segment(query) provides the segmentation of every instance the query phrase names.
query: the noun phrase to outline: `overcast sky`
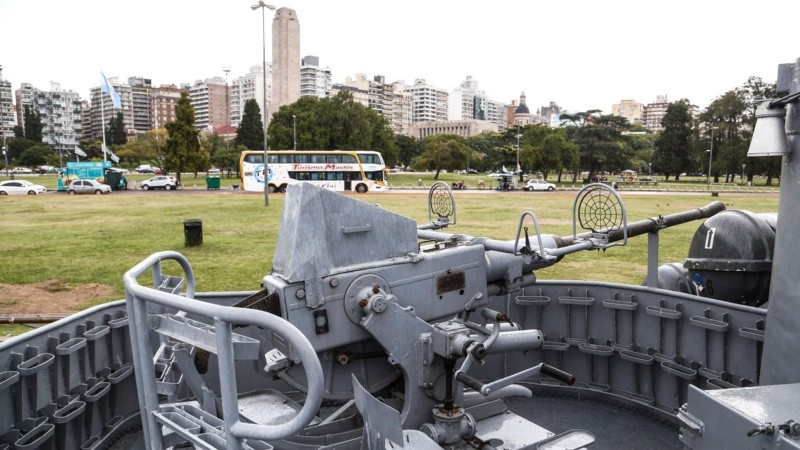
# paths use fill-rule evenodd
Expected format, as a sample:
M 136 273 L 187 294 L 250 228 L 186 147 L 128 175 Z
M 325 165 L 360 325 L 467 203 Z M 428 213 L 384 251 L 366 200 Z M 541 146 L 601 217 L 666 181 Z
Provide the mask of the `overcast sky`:
M 800 55 L 799 0 L 727 1 L 680 0 L 664 1 L 538 1 L 408 0 L 396 3 L 377 0 L 286 0 L 273 4 L 294 9 L 300 21 L 300 55 L 315 55 L 332 70 L 334 84 L 360 71 L 370 77 L 384 75 L 387 82 L 425 78 L 429 84 L 451 91 L 470 74 L 491 100 L 509 103 L 525 91 L 531 111 L 552 101 L 573 112 L 598 109 L 610 114 L 611 105 L 627 98 L 646 104 L 663 94 L 673 101 L 684 97 L 703 108 L 726 91 L 739 86 L 753 75 L 774 83 L 779 63 L 794 62 Z M 258 0 L 34 0 L 0 0 L 0 66 L 15 91 L 23 81 L 48 91 L 52 80 L 88 99 L 89 89 L 100 84 L 100 70 L 124 83 L 130 75 L 151 78 L 154 85 L 188 83 L 214 76 L 224 76 L 223 67 L 230 67 L 230 79 L 243 75 L 262 60 L 261 14 L 249 7 Z M 270 61 L 272 12 L 267 13 L 267 53 Z

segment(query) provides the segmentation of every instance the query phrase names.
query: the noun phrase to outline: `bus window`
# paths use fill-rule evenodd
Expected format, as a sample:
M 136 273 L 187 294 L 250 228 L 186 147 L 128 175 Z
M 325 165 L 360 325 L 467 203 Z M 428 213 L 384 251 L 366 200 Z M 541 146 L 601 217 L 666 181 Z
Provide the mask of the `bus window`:
M 304 154 L 296 154 L 294 158 L 294 162 L 297 163 L 309 163 L 310 161 L 310 155 Z
M 327 163 L 341 163 L 342 161 L 341 155 L 327 155 L 326 160 Z
M 268 154 L 268 160 L 269 164 L 276 164 L 278 161 L 278 156 L 274 154 Z
M 344 180 L 344 173 L 342 172 L 328 172 L 327 175 L 327 180 L 330 181 L 339 181 Z
M 383 164 L 382 160 L 379 154 L 363 153 L 359 153 L 358 155 L 360 159 L 362 164 Z
M 374 171 L 370 172 L 365 172 L 366 177 L 371 180 L 376 181 L 383 181 L 384 177 L 382 176 L 384 175 L 383 171 Z
M 245 162 L 257 164 L 259 164 L 263 163 L 264 159 L 263 158 L 263 154 L 247 154 L 245 158 Z
M 351 179 L 355 181 L 357 180 L 361 180 L 361 173 L 359 172 L 352 172 Z
M 322 154 L 315 154 L 311 155 L 311 162 L 314 163 L 325 163 L 326 161 L 326 155 Z
M 281 163 L 293 163 L 294 161 L 293 155 L 280 155 L 278 159 L 278 162 Z
M 347 164 L 354 164 L 356 163 L 356 159 L 353 155 L 345 154 L 346 155 L 341 155 L 342 159 L 342 161 L 340 162 Z

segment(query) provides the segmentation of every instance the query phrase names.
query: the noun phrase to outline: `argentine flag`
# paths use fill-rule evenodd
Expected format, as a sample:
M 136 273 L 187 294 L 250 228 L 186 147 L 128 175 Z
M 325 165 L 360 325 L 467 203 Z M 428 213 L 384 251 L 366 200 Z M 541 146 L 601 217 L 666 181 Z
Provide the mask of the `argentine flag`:
M 109 94 L 111 98 L 114 108 L 121 109 L 121 101 L 120 97 L 116 92 L 112 85 L 108 83 L 106 77 L 101 70 L 102 81 L 101 86 L 101 91 Z

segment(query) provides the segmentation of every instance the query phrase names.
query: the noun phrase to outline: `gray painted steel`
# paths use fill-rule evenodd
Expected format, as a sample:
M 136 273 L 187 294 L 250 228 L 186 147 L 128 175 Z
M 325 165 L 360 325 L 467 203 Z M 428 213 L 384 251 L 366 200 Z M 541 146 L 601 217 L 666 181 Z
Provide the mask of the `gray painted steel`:
M 800 196 L 796 188 L 800 185 L 800 116 L 800 105 L 794 103 L 787 106 L 785 125 L 790 154 L 782 158 L 781 183 L 781 196 L 779 202 L 779 226 L 776 233 L 775 250 L 769 302 L 770 313 L 767 318 L 768 333 L 766 337 L 762 366 L 763 376 L 762 383 L 767 384 L 800 383 L 800 365 L 797 358 L 797 334 L 800 329 L 800 308 L 798 304 L 800 288 L 800 265 L 797 261 L 800 250 L 800 236 L 795 225 L 800 222 Z M 800 92 L 800 58 L 794 62 L 788 95 Z

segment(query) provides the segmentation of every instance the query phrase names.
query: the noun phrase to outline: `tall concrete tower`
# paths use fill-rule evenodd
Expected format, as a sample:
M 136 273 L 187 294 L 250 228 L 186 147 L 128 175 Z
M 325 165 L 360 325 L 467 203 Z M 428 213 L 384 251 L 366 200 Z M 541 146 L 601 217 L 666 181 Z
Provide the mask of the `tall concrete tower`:
M 295 11 L 288 8 L 280 8 L 275 13 L 272 30 L 272 47 L 273 62 L 272 99 L 269 109 L 270 116 L 278 110 L 280 106 L 291 104 L 300 98 L 300 69 L 301 65 L 300 48 L 300 28 L 298 19 Z

